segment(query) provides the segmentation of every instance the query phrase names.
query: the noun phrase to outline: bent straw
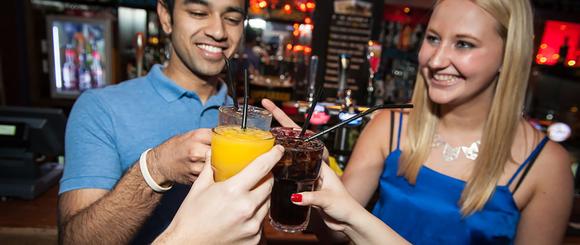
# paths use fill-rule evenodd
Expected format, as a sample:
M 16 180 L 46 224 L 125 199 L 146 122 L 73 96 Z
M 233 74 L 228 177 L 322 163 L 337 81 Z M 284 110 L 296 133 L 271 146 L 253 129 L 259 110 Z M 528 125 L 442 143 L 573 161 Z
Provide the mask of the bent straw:
M 371 108 L 361 113 L 331 127 L 312 136 L 311 136 L 305 140 L 306 142 L 310 141 L 330 132 L 335 129 L 343 126 L 349 123 L 374 111 L 379 109 L 406 108 L 413 108 L 413 104 L 382 104 L 384 105 L 379 105 Z
M 229 59 L 227 57 L 224 53 L 222 53 L 223 59 L 224 59 L 227 71 L 227 83 L 226 81 L 229 90 L 231 91 L 233 100 L 233 105 L 235 109 L 236 112 L 237 110 L 238 112 L 239 108 L 237 100 L 236 87 L 234 84 L 234 81 L 233 81 L 231 68 Z

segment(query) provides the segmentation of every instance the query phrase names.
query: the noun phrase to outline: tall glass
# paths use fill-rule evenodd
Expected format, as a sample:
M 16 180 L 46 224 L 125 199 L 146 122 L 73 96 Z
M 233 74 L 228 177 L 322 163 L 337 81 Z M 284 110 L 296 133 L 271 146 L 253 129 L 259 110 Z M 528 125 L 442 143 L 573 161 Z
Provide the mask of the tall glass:
M 223 181 L 238 173 L 246 166 L 256 158 L 262 154 L 270 150 L 274 144 L 274 137 L 269 131 L 253 128 L 242 129 L 237 125 L 227 125 L 215 127 L 212 131 L 211 149 L 212 153 L 211 158 L 215 181 Z
M 255 128 L 265 130 L 270 130 L 270 127 L 272 119 L 272 114 L 268 111 L 262 108 L 252 106 L 248 106 L 247 121 L 247 128 Z M 219 108 L 218 123 L 219 126 L 228 125 L 242 125 L 242 106 L 237 110 L 232 106 L 222 106 Z
M 284 155 L 274 167 L 272 171 L 274 178 L 274 184 L 271 195 L 270 220 L 271 225 L 278 230 L 286 232 L 295 232 L 304 230 L 308 224 L 310 213 L 310 207 L 300 206 L 296 205 L 291 202 L 290 197 L 293 193 L 308 191 L 313 191 L 318 177 L 323 154 L 324 145 L 321 141 L 317 139 L 307 142 L 298 138 L 301 128 L 290 128 L 278 127 L 271 130 L 276 139 L 276 144 L 281 144 L 285 149 Z M 311 136 L 313 132 L 307 132 L 306 137 Z

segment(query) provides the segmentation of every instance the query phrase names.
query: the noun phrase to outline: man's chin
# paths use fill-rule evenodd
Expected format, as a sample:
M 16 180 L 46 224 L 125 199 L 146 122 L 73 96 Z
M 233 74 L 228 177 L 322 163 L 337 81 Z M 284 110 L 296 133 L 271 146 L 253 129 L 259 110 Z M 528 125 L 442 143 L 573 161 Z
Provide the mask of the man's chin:
M 199 67 L 196 69 L 190 69 L 194 74 L 202 78 L 209 78 L 214 77 L 218 75 L 222 72 L 223 68 L 223 66 L 221 67 L 215 67 L 211 66 L 213 67 Z

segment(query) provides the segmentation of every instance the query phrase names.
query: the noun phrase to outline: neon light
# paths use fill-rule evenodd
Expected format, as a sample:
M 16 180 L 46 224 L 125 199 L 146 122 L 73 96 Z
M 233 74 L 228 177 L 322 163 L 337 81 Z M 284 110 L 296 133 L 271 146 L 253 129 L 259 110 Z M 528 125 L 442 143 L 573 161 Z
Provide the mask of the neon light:
M 54 63 L 55 81 L 57 89 L 61 89 L 62 88 L 62 84 L 60 54 L 59 31 L 57 25 L 52 27 L 53 34 L 52 39 L 53 37 L 53 55 Z

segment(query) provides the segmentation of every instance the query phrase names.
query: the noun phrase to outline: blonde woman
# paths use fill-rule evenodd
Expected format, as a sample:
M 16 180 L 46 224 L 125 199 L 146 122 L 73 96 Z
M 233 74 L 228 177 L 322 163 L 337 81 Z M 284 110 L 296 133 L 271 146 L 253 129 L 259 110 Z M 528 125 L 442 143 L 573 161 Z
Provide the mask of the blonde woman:
M 572 206 L 573 184 L 569 157 L 564 149 L 530 126 L 522 116 L 523 104 L 532 59 L 533 39 L 532 11 L 529 0 L 439 0 L 435 6 L 419 54 L 420 74 L 416 82 L 412 102 L 416 107 L 407 116 L 402 113 L 394 118 L 395 124 L 391 126 L 391 114 L 385 111 L 378 114 L 367 124 L 358 141 L 342 178 L 343 185 L 360 205 L 366 206 L 378 188 L 379 198 L 372 212 L 394 231 L 413 244 L 561 244 Z M 389 152 L 391 136 L 396 144 L 395 151 Z M 394 125 L 396 134 L 389 135 L 389 127 Z
M 408 116 L 402 115 L 395 120 L 398 133 L 393 140 L 398 145 L 393 152 L 388 152 L 390 113 L 379 113 L 365 129 L 356 145 L 342 180 L 348 190 L 360 204 L 366 204 L 378 187 L 380 197 L 372 213 L 413 244 L 460 244 L 477 243 L 560 244 L 564 235 L 572 203 L 573 182 L 567 152 L 559 145 L 550 141 L 522 118 L 523 104 L 532 58 L 533 40 L 532 11 L 528 0 L 443 0 L 437 2 L 429 23 L 419 55 L 420 75 L 417 80 L 412 101 L 415 107 Z

